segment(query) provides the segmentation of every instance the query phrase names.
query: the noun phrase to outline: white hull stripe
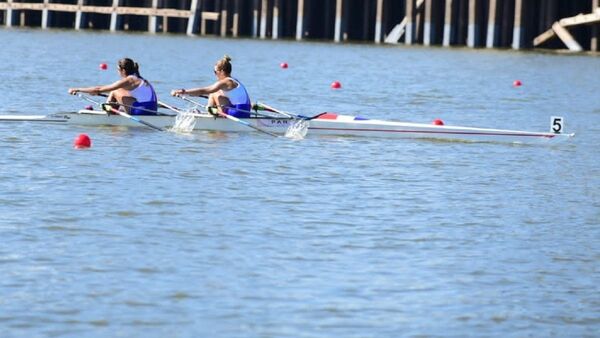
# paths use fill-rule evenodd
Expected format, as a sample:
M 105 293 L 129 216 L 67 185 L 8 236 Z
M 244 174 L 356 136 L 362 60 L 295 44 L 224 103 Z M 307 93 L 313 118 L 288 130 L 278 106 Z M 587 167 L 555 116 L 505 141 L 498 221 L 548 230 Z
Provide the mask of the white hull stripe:
M 352 128 L 335 128 L 313 127 L 309 127 L 309 130 L 319 130 L 359 132 L 378 132 L 401 133 L 411 133 L 434 134 L 444 134 L 467 135 L 495 136 L 508 136 L 539 137 L 552 138 L 556 136 L 552 134 L 521 133 L 510 133 L 488 132 L 479 132 L 457 131 L 440 131 L 418 130 L 405 130 L 383 129 Z

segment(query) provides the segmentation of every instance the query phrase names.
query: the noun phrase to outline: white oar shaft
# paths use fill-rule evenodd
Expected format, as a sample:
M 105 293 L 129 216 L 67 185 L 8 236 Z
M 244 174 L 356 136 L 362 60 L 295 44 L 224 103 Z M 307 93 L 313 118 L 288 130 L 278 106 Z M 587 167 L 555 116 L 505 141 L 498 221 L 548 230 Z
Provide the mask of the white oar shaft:
M 263 103 L 257 103 L 259 107 L 260 106 L 261 106 L 271 111 L 288 117 L 293 118 L 300 118 L 299 116 L 295 115 L 285 112 L 279 110 L 269 106 Z
M 140 119 L 120 110 L 110 107 L 110 111 L 121 116 L 137 122 L 149 127 L 155 130 L 160 131 L 165 131 L 160 127 L 156 126 L 150 123 Z

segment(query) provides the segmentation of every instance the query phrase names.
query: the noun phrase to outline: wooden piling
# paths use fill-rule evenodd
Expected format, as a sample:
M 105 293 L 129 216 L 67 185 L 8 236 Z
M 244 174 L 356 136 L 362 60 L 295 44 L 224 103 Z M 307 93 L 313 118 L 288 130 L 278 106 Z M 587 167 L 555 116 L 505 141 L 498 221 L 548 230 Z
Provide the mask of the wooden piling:
M 424 1 L 425 0 L 417 0 L 414 9 L 413 8 L 415 18 L 414 19 L 414 25 L 413 42 L 418 44 L 419 40 L 422 44 L 423 28 L 423 23 L 424 19 L 421 11 L 420 12 L 420 7 Z
M 42 15 L 42 19 L 41 28 L 43 29 L 47 29 L 48 27 L 48 21 L 49 15 L 48 6 L 49 0 L 44 0 L 43 3 Z
M 433 27 L 434 23 L 432 20 L 433 7 L 432 0 L 426 0 L 424 6 L 425 6 L 424 11 L 425 11 L 424 16 L 424 21 L 423 44 L 426 46 L 430 46 L 432 41 L 434 32 Z
M 342 38 L 341 33 L 342 18 L 343 8 L 343 0 L 336 0 L 336 9 L 335 20 L 334 41 L 336 42 L 340 42 Z
M 148 20 L 148 31 L 153 34 L 157 32 L 157 16 L 155 15 L 151 15 Z M 157 9 L 158 4 L 158 0 L 152 0 L 152 9 Z M 83 0 L 78 0 L 81 1 Z
M 77 9 L 75 19 L 75 30 L 80 30 L 83 26 L 82 27 L 83 21 L 83 17 L 82 8 L 84 0 L 78 0 L 77 3 Z M 158 0 L 153 0 L 156 1 Z
M 304 0 L 298 0 L 297 16 L 296 31 L 296 40 L 302 40 L 303 34 L 304 24 Z
M 5 15 L 6 17 L 5 21 L 7 27 L 12 27 L 13 25 L 13 19 L 12 0 L 8 0 L 7 3 L 7 7 Z
M 239 31 L 240 11 L 240 1 L 242 0 L 235 0 L 234 7 L 233 21 L 232 32 L 233 37 L 237 38 L 239 35 Z
M 253 0 L 253 5 L 252 7 L 253 9 L 252 13 L 253 17 L 252 26 L 252 37 L 254 38 L 258 37 L 258 33 L 259 13 L 259 0 Z
M 262 0 L 261 10 L 260 19 L 260 38 L 265 40 L 267 31 L 268 7 L 268 0 Z
M 272 39 L 276 41 L 279 37 L 279 30 L 280 10 L 281 0 L 275 0 L 273 8 L 272 29 Z
M 493 48 L 497 46 L 498 40 L 498 35 L 497 14 L 498 7 L 497 4 L 497 0 L 489 0 L 488 19 L 487 33 L 486 42 L 486 48 Z
M 194 34 L 194 30 L 197 25 L 197 21 L 198 13 L 197 14 L 198 6 L 198 0 L 193 0 L 191 1 L 190 10 L 190 14 L 188 18 L 186 33 L 188 36 L 192 36 Z M 154 0 L 153 0 L 153 6 L 154 4 Z
M 478 5 L 478 0 L 469 0 L 468 17 L 467 43 L 467 46 L 472 48 L 480 45 L 480 28 L 477 15 L 478 8 L 479 4 Z
M 452 23 L 453 15 L 453 0 L 445 0 L 445 15 L 443 35 L 443 46 L 446 47 L 450 46 L 453 42 L 453 27 Z
M 523 45 L 523 30 L 522 26 L 523 10 L 523 0 L 515 0 L 515 5 L 513 31 L 513 36 L 512 49 L 521 49 Z
M 414 33 L 415 29 L 414 18 L 414 0 L 406 0 L 406 15 L 407 21 L 405 31 L 405 44 L 408 45 L 412 45 L 414 41 Z
M 600 30 L 597 24 L 592 26 L 591 34 L 590 49 L 592 51 L 598 51 L 600 47 L 599 44 L 600 34 Z M 598 0 L 592 0 L 592 12 L 596 11 L 600 11 L 600 1 Z
M 110 31 L 112 32 L 116 31 L 117 27 L 117 18 L 118 20 L 117 12 L 116 10 L 119 5 L 119 0 L 113 0 L 112 3 L 112 10 L 110 24 Z
M 222 0 L 221 6 L 220 17 L 220 35 L 221 37 L 225 37 L 227 36 L 228 16 L 228 0 Z M 198 0 L 194 0 L 192 1 L 196 1 Z
M 383 0 L 377 0 L 376 9 L 376 14 L 375 33 L 374 40 L 377 44 L 381 43 L 382 39 L 382 28 L 383 6 Z

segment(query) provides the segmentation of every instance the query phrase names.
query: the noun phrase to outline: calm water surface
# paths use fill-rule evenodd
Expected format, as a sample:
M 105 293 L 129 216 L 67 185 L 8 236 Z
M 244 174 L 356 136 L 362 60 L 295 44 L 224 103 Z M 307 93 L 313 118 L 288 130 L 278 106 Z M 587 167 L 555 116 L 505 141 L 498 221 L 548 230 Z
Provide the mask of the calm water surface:
M 115 60 L 128 55 L 140 62 L 142 75 L 152 80 L 165 102 L 182 104 L 166 95 L 171 88 L 200 86 L 213 81 L 212 64 L 225 53 L 233 56 L 234 74 L 247 84 L 253 99 L 305 115 L 328 111 L 424 123 L 440 117 L 448 124 L 547 131 L 552 114 L 566 117 L 565 129 L 578 135 L 570 142 L 554 145 L 522 145 L 326 137 L 312 137 L 299 141 L 273 139 L 254 133 L 176 135 L 137 128 L 128 129 L 0 123 L 0 328 L 2 336 L 181 337 L 382 337 L 415 336 L 596 336 L 600 330 L 600 57 L 475 50 L 188 38 L 184 37 L 0 29 L 0 114 L 43 114 L 80 109 L 88 103 L 66 94 L 68 87 L 107 83 L 116 79 Z M 73 150 L 72 141 L 78 133 L 89 133 L 94 147 L 84 151 Z M 333 80 L 342 81 L 343 89 L 335 92 L 328 87 Z M 516 78 L 525 83 L 520 89 L 510 86 Z M 108 72 L 97 69 L 100 62 L 108 62 Z M 291 65 L 286 71 L 278 67 L 284 60 Z

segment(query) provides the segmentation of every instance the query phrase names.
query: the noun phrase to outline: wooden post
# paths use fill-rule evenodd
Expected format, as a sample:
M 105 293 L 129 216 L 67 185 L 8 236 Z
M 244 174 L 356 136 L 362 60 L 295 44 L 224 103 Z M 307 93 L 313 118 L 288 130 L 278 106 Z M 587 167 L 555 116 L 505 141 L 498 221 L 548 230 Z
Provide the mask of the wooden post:
M 381 43 L 382 39 L 382 27 L 383 5 L 383 0 L 377 0 L 376 9 L 376 15 L 375 34 L 374 40 L 377 44 Z
M 240 5 L 240 1 L 242 0 L 235 0 L 234 10 L 232 31 L 233 37 L 238 37 L 239 35 L 239 19 Z
M 273 10 L 272 32 L 272 38 L 273 40 L 277 40 L 279 36 L 279 30 L 280 10 L 279 12 L 280 6 L 280 1 L 282 0 L 275 0 Z
M 420 9 L 420 4 L 423 5 L 421 4 L 425 1 L 423 0 L 417 0 L 414 8 L 415 16 L 414 23 L 413 28 L 414 26 L 414 30 L 413 37 L 414 35 L 413 41 L 418 42 L 423 40 L 421 40 L 422 34 L 422 29 L 423 15 L 421 10 Z
M 297 18 L 296 33 L 296 40 L 302 40 L 304 25 L 303 26 L 304 14 L 304 0 L 298 0 Z
M 194 29 L 197 25 L 197 20 L 198 14 L 197 16 L 198 4 L 198 0 L 192 0 L 190 6 L 190 15 L 188 18 L 187 29 L 186 31 L 187 35 L 192 36 L 194 33 Z
M 6 21 L 5 19 L 6 25 L 8 27 L 12 27 L 13 25 L 13 11 L 11 5 L 12 7 L 12 0 L 8 0 L 7 3 L 8 7 L 5 14 Z
M 414 0 L 406 0 L 406 16 L 407 22 L 405 30 L 405 44 L 410 45 L 414 42 Z
M 592 26 L 591 36 L 590 49 L 592 51 L 598 51 L 600 46 L 599 47 L 600 29 L 598 28 L 598 24 Z M 600 11 L 600 1 L 598 0 L 592 0 L 592 12 L 596 11 Z
M 77 8 L 75 22 L 75 30 L 79 30 L 83 27 L 82 25 L 82 21 L 83 17 L 82 8 L 84 0 L 78 0 L 77 3 Z
M 518 49 L 522 48 L 523 44 L 523 31 L 522 26 L 523 4 L 523 0 L 515 0 L 514 26 L 513 31 L 513 36 L 512 49 Z
M 252 37 L 255 38 L 258 36 L 258 21 L 259 11 L 258 13 L 259 0 L 253 0 L 253 18 L 252 33 Z
M 157 17 L 154 15 L 150 16 L 149 15 L 148 24 L 148 31 L 153 34 L 156 33 L 157 29 Z M 158 0 L 152 0 L 152 9 L 157 9 L 158 4 Z
M 445 18 L 444 27 L 443 46 L 446 47 L 450 46 L 453 41 L 452 36 L 453 29 L 452 24 L 452 14 L 453 0 L 446 0 L 445 5 Z
M 227 7 L 228 9 L 228 2 L 227 0 L 223 0 L 221 4 L 220 26 L 220 33 L 221 37 L 226 37 L 227 33 L 228 13 Z
M 336 42 L 340 42 L 341 40 L 341 28 L 342 22 L 343 4 L 343 0 L 336 0 L 336 11 L 335 20 L 334 41 Z
M 498 25 L 496 24 L 497 12 L 497 0 L 489 0 L 488 24 L 488 27 L 486 41 L 486 48 L 492 48 L 497 46 Z
M 48 6 L 49 0 L 44 0 L 43 3 L 42 15 L 42 19 L 41 28 L 43 29 L 47 29 L 48 27 L 48 15 L 49 17 Z
M 260 25 L 260 38 L 265 40 L 266 36 L 267 28 L 268 4 L 268 0 L 262 0 L 261 10 Z
M 423 44 L 427 46 L 431 45 L 435 29 L 431 29 L 435 27 L 432 20 L 432 14 L 433 10 L 432 5 L 432 0 L 426 0 L 424 5 L 425 7 L 424 21 Z
M 478 20 L 477 16 L 478 4 L 478 0 L 469 0 L 469 10 L 468 8 L 469 13 L 467 39 L 467 46 L 472 48 L 480 45 L 480 29 Z
M 117 8 L 119 5 L 119 0 L 113 0 L 112 5 L 112 9 L 110 25 L 110 31 L 112 32 L 116 31 L 117 25 L 117 18 L 118 20 L 117 12 Z

